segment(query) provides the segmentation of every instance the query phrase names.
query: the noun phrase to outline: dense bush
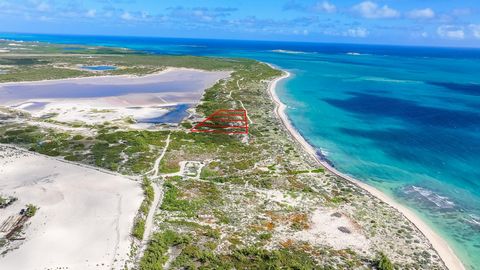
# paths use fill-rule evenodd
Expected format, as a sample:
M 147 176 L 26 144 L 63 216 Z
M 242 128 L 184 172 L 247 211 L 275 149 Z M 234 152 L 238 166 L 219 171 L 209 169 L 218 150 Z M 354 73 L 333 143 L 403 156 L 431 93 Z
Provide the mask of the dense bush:
M 231 254 L 215 254 L 212 250 L 202 249 L 193 245 L 187 245 L 182 251 L 173 264 L 174 267 L 186 267 L 196 265 L 198 269 L 235 269 L 239 270 L 254 269 L 264 270 L 277 269 L 295 269 L 300 270 L 323 269 L 317 266 L 313 258 L 308 254 L 304 252 L 292 249 L 268 250 L 251 247 L 234 250 Z
M 394 270 L 393 264 L 392 263 L 388 257 L 383 253 L 383 252 L 379 254 L 379 257 L 377 262 L 377 266 L 379 270 Z
M 179 199 L 181 193 L 179 189 L 175 185 L 170 182 L 166 182 L 164 186 L 165 188 L 165 192 L 161 209 L 169 211 L 182 211 L 189 215 L 193 215 L 197 208 L 195 202 L 191 202 L 187 200 Z
M 143 239 L 143 237 L 145 230 L 145 220 L 142 218 L 137 218 L 134 225 L 132 233 L 133 236 L 138 239 L 141 240 Z
M 25 207 L 27 207 L 25 212 L 25 216 L 29 217 L 33 217 L 36 213 L 38 209 L 38 207 L 32 204 L 29 204 Z
M 161 233 L 155 233 L 149 243 L 144 255 L 140 261 L 139 268 L 141 270 L 161 270 L 168 258 L 167 258 L 166 254 L 170 246 L 185 244 L 191 241 L 189 237 L 185 236 L 181 236 L 176 233 L 169 230 Z

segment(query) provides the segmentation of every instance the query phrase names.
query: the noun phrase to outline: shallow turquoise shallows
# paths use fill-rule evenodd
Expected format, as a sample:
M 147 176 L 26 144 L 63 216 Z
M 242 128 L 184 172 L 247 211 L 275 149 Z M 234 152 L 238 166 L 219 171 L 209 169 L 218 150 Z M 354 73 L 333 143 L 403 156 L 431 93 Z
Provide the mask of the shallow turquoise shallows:
M 143 50 L 154 53 L 179 55 L 186 54 L 216 56 L 248 57 L 268 62 L 292 72 L 293 77 L 279 84 L 278 92 L 281 99 L 289 108 L 287 112 L 296 128 L 314 146 L 339 170 L 377 187 L 401 203 L 412 209 L 446 239 L 464 263 L 470 269 L 480 269 L 480 50 L 461 49 L 354 45 L 207 40 L 151 38 L 29 35 L 0 34 L 2 38 L 45 41 L 57 43 L 98 45 L 124 47 Z
M 80 68 L 93 71 L 108 71 L 115 70 L 118 68 L 114 66 L 103 65 L 99 65 L 97 66 L 83 66 Z

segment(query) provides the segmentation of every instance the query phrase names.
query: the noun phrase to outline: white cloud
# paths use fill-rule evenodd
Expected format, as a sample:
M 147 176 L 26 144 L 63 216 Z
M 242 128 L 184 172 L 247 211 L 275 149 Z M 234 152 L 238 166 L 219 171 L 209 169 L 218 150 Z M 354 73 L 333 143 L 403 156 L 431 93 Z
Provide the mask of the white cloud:
M 91 9 L 87 11 L 85 15 L 87 17 L 88 17 L 92 18 L 96 16 L 96 11 L 95 9 Z
M 335 5 L 330 3 L 327 1 L 322 1 L 324 2 L 319 2 L 312 8 L 316 11 L 324 12 L 329 13 L 335 13 L 336 11 L 337 10 Z
M 396 10 L 391 8 L 386 5 L 385 5 L 381 7 L 377 4 L 373 2 L 369 1 L 365 1 L 358 4 L 353 7 L 353 10 L 360 14 L 362 17 L 371 19 L 382 18 L 392 18 L 399 17 L 400 13 Z
M 423 9 L 415 9 L 407 13 L 407 15 L 409 18 L 416 19 L 430 19 L 435 17 L 435 12 L 430 8 L 427 8 Z
M 369 31 L 365 28 L 361 27 L 356 27 L 358 28 L 353 28 L 349 29 L 345 32 L 344 33 L 343 32 L 344 36 L 357 37 L 363 38 L 368 36 L 369 35 Z
M 440 37 L 444 38 L 453 39 L 458 39 L 460 40 L 465 38 L 465 34 L 464 29 L 465 28 L 451 25 L 442 25 L 437 28 L 437 33 Z
M 120 17 L 124 20 L 132 20 L 135 18 L 128 12 L 124 12 Z
M 41 12 L 44 12 L 49 10 L 50 8 L 50 7 L 47 3 L 43 2 L 41 2 L 41 3 L 37 5 L 37 10 Z
M 51 18 L 46 16 L 40 16 L 39 19 L 41 21 L 51 21 Z
M 309 35 L 309 31 L 305 29 L 303 30 L 295 30 L 294 29 L 293 34 L 298 35 Z
M 467 16 L 472 14 L 472 10 L 468 8 L 462 8 L 458 9 L 454 9 L 452 13 L 455 16 Z
M 472 33 L 475 38 L 480 39 L 480 24 L 470 24 L 469 27 L 471 29 Z

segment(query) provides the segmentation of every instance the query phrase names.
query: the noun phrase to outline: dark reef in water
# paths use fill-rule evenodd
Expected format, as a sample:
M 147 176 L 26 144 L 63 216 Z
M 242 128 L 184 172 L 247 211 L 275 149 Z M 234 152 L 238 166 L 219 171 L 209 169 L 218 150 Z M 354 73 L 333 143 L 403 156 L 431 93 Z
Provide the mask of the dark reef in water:
M 394 118 L 406 122 L 426 126 L 430 126 L 455 129 L 458 128 L 474 128 L 480 126 L 480 115 L 473 114 L 465 111 L 435 107 L 421 105 L 415 102 L 397 98 L 369 94 L 357 92 L 349 92 L 352 97 L 345 99 L 337 99 L 325 98 L 324 101 L 333 106 L 348 112 L 353 113 L 362 118 L 369 118 L 373 116 L 378 117 L 385 117 Z
M 468 83 L 463 83 L 465 84 L 460 83 L 440 82 L 428 82 L 428 84 L 446 88 L 450 90 L 456 91 L 465 94 L 475 96 L 480 96 L 480 84 Z
M 326 163 L 333 168 L 335 168 L 335 167 L 334 163 L 327 158 L 321 151 L 317 150 L 316 153 L 317 157 L 322 161 Z
M 433 191 L 426 188 L 412 185 L 413 186 L 406 186 L 400 189 L 400 195 L 404 197 L 409 200 L 424 206 L 425 207 L 436 209 L 440 211 L 446 212 L 454 210 L 458 210 L 456 205 L 449 197 L 441 195 Z

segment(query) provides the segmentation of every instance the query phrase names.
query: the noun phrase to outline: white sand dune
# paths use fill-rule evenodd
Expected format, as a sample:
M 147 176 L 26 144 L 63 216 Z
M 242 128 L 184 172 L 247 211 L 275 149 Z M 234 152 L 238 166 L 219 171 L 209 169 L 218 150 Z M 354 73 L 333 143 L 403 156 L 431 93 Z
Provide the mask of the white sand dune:
M 122 269 L 129 252 L 131 240 L 130 235 L 134 219 L 143 198 L 140 186 L 137 182 L 122 176 L 105 172 L 86 166 L 81 166 L 0 144 L 0 192 L 4 195 L 13 195 L 19 200 L 5 209 L 0 210 L 0 223 L 11 215 L 15 214 L 28 203 L 32 203 L 40 207 L 35 216 L 31 218 L 24 230 L 26 238 L 19 248 L 10 251 L 4 256 L 0 257 L 0 269 Z

